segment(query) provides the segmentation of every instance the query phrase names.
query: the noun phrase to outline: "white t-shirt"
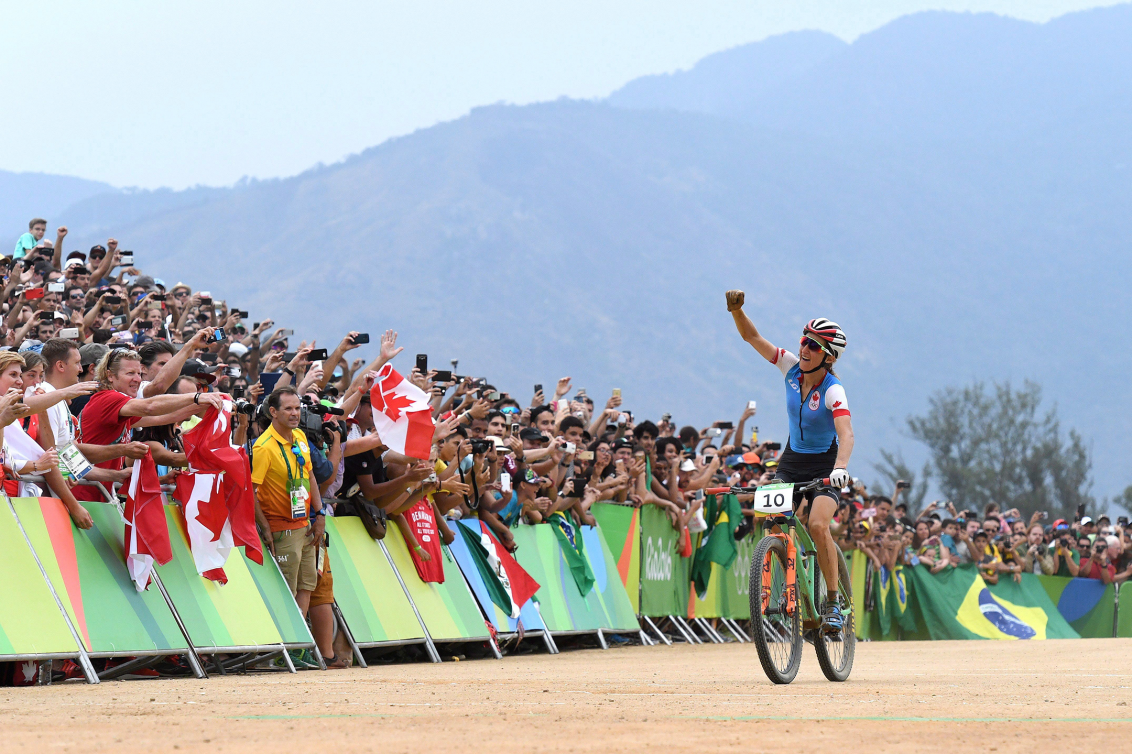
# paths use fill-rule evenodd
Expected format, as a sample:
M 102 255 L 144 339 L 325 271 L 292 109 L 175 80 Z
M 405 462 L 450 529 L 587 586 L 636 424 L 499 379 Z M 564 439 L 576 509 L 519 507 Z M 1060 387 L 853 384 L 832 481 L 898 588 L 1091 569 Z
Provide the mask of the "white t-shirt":
M 58 448 L 74 440 L 74 426 L 71 413 L 66 401 L 60 401 L 46 410 L 57 449 Z M 46 393 L 55 392 L 55 388 L 49 383 L 45 381 L 35 387 Z

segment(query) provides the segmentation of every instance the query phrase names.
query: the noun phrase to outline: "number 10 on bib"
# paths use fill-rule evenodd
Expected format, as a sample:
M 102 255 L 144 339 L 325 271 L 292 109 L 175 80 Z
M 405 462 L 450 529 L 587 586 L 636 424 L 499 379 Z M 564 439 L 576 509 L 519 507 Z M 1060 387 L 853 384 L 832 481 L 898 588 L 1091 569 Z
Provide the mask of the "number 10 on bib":
M 764 514 L 780 514 L 792 512 L 793 494 L 794 484 L 775 484 L 757 488 L 754 501 L 753 508 L 756 512 Z

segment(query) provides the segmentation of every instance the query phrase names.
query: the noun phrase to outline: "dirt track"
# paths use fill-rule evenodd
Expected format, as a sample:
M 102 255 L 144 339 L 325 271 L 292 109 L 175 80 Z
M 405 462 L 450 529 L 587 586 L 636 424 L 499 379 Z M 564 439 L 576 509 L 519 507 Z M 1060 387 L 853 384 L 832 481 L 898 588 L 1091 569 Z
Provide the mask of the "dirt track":
M 803 751 L 807 750 L 930 751 L 1054 751 L 1128 751 L 1132 727 L 1132 640 L 1069 640 L 1037 642 L 920 642 L 859 644 L 852 680 L 838 686 L 824 681 L 809 646 L 798 679 L 789 687 L 774 687 L 764 678 L 752 645 L 688 646 L 567 651 L 558 656 L 536 655 L 433 665 L 413 664 L 324 672 L 121 682 L 0 690 L 0 736 L 5 751 L 256 751 L 319 752 L 628 751 Z

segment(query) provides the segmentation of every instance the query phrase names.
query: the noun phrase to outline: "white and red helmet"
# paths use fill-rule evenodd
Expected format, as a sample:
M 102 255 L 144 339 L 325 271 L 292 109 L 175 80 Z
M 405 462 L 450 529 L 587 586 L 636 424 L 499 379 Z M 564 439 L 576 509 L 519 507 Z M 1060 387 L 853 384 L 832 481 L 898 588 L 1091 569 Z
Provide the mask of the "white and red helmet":
M 810 321 L 804 328 L 803 337 L 811 339 L 826 347 L 822 349 L 838 358 L 842 355 L 847 343 L 846 335 L 837 323 L 824 318 L 817 318 Z

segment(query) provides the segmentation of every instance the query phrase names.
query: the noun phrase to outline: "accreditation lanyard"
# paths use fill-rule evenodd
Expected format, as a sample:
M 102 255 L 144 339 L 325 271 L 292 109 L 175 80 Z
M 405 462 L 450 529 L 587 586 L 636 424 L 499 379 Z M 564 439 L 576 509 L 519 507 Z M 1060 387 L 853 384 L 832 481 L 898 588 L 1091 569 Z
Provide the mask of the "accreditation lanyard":
M 288 455 L 283 443 L 278 444 L 279 449 L 287 470 L 287 486 L 291 507 L 291 516 L 293 520 L 306 518 L 308 510 L 309 490 L 309 479 L 305 478 L 303 471 L 303 465 L 298 445 L 293 442 L 290 449 L 297 455 L 298 479 L 295 478 L 290 466 Z

